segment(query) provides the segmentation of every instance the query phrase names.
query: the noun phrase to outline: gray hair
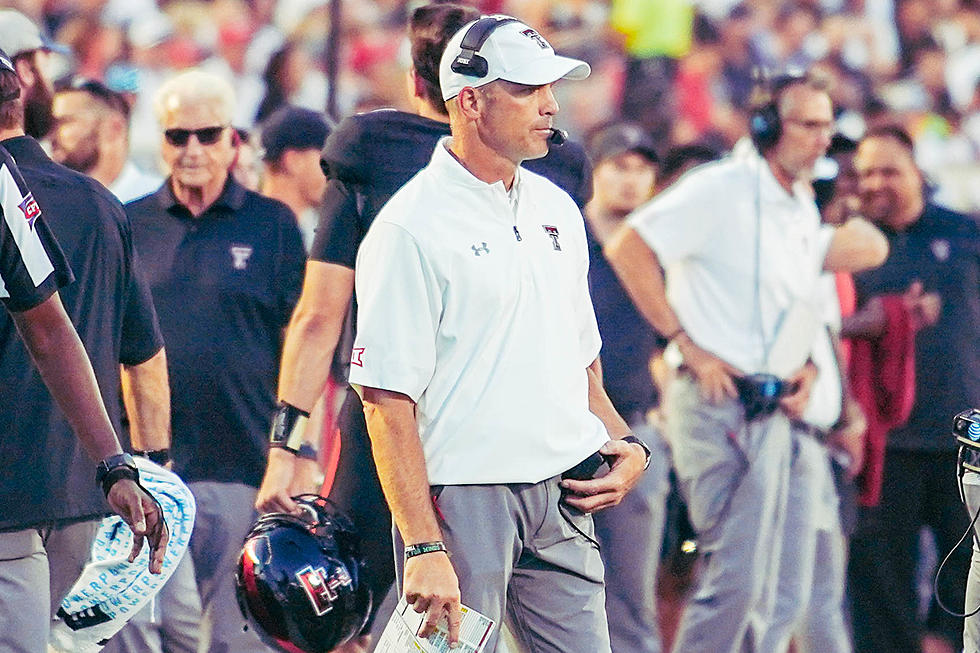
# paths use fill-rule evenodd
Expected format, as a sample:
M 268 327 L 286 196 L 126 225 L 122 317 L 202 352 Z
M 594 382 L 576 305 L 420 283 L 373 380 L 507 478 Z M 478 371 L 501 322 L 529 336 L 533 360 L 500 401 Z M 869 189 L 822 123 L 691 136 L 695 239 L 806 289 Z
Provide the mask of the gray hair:
M 155 114 L 162 125 L 168 114 L 182 105 L 203 103 L 214 104 L 225 124 L 230 124 L 233 116 L 235 101 L 234 89 L 225 78 L 199 69 L 191 69 L 169 79 L 160 87 L 155 96 L 154 102 Z

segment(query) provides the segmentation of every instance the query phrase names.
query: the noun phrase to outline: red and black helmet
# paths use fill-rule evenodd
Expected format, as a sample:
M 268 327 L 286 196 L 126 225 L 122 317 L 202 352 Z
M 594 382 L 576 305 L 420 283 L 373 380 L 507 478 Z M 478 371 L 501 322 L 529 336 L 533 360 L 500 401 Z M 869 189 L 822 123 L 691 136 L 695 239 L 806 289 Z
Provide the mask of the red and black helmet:
M 302 517 L 283 513 L 270 513 L 259 518 L 246 537 L 236 575 L 238 601 L 243 614 L 265 643 L 286 653 L 325 653 L 359 634 L 368 617 L 372 602 L 371 590 L 365 579 L 364 563 L 358 552 L 358 538 L 350 521 L 327 499 L 313 494 L 294 497 L 306 513 Z

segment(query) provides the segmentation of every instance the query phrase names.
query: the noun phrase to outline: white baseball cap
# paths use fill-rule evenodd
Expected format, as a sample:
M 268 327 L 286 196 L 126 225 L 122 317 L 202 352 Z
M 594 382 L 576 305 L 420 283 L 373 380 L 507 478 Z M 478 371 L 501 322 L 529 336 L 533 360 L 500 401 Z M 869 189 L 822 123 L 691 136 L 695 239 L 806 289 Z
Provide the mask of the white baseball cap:
M 557 55 L 552 47 L 535 29 L 506 15 L 483 16 L 480 20 L 495 19 L 500 23 L 490 31 L 489 35 L 475 52 L 468 52 L 460 48 L 465 36 L 477 21 L 467 24 L 450 39 L 441 58 L 439 76 L 443 99 L 448 100 L 456 96 L 464 87 L 478 87 L 500 79 L 514 83 L 538 86 L 551 83 L 563 78 L 579 80 L 588 77 L 591 71 L 589 64 L 579 60 Z M 453 67 L 478 57 L 486 61 L 486 75 L 480 76 L 454 71 Z
M 26 52 L 37 50 L 47 50 L 66 55 L 71 54 L 69 49 L 48 39 L 34 22 L 22 13 L 12 9 L 2 9 L 0 13 L 0 48 L 12 59 Z

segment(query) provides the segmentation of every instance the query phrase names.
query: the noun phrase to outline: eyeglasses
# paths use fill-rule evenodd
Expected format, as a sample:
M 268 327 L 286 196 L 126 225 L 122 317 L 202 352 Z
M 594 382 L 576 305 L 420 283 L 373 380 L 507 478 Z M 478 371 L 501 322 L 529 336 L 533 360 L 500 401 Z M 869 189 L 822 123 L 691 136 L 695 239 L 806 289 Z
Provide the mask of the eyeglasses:
M 226 128 L 225 126 L 215 126 L 196 129 L 188 129 L 174 128 L 165 130 L 164 135 L 168 143 L 173 146 L 178 147 L 186 146 L 189 141 L 191 135 L 195 136 L 201 145 L 213 145 L 218 141 Z

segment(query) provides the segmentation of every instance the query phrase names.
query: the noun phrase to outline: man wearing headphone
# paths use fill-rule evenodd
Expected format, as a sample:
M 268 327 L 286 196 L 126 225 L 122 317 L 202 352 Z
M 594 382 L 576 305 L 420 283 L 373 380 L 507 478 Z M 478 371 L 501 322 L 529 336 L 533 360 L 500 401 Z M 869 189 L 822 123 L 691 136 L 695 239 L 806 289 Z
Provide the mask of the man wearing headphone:
M 322 393 L 333 361 L 334 375 L 346 382 L 350 346 L 345 327 L 353 295 L 355 257 L 366 232 L 381 208 L 399 188 L 428 163 L 437 142 L 450 133 L 449 118 L 439 85 L 439 63 L 447 42 L 463 26 L 479 18 L 478 10 L 454 3 L 431 3 L 414 9 L 408 30 L 413 64 L 407 75 L 415 111 L 382 110 L 353 115 L 344 119 L 331 134 L 322 153 L 321 165 L 327 177 L 327 188 L 298 306 L 287 330 L 279 382 L 280 416 L 285 417 L 293 407 L 308 412 Z M 366 634 L 395 579 L 395 569 L 391 538 L 391 517 L 377 477 L 360 399 L 353 391 L 346 398 L 338 421 L 342 445 L 335 478 L 328 497 L 350 515 L 362 540 L 362 548 L 376 602 L 364 636 L 346 645 L 346 650 L 362 650 L 370 645 Z M 548 156 L 528 162 L 528 167 L 563 188 L 581 208 L 591 196 L 591 175 L 583 146 L 570 141 L 560 147 L 550 146 Z M 267 469 L 256 503 L 261 512 L 294 511 L 298 508 L 290 496 L 319 489 L 302 486 L 297 469 L 306 463 L 284 447 L 270 450 Z M 316 439 L 307 425 L 305 438 Z M 352 321 L 356 322 L 356 302 Z
M 670 341 L 667 352 L 679 369 L 666 391 L 666 429 L 680 486 L 706 558 L 697 590 L 683 615 L 674 645 L 674 651 L 760 651 L 773 611 L 791 464 L 790 419 L 802 417 L 818 370 L 810 356 L 820 328 L 818 279 L 823 270 L 858 269 L 879 264 L 888 250 L 882 234 L 863 221 L 853 221 L 839 228 L 821 227 L 810 184 L 811 168 L 828 146 L 833 124 L 831 101 L 823 83 L 809 76 L 776 78 L 751 120 L 752 141 L 742 140 L 731 156 L 690 173 L 670 190 L 637 211 L 606 245 L 607 256 L 646 319 Z
M 598 377 L 599 336 L 587 286 L 588 255 L 582 217 L 572 199 L 552 183 L 520 166 L 523 160 L 543 157 L 556 137 L 551 120 L 558 109 L 551 86 L 561 78 L 582 79 L 590 73 L 587 63 L 558 56 L 536 31 L 512 18 L 496 16 L 470 23 L 449 40 L 440 65 L 440 86 L 449 112 L 451 136 L 438 142 L 429 165 L 393 196 L 375 219 L 359 251 L 355 273 L 359 320 L 349 379 L 361 395 L 380 480 L 394 517 L 396 546 L 404 595 L 416 611 L 428 613 L 420 635 L 431 636 L 437 623 L 448 617 L 450 642 L 459 640 L 460 601 L 498 622 L 507 614 L 519 641 L 535 651 L 610 651 L 604 605 L 603 570 L 589 513 L 618 502 L 639 477 L 650 455 L 611 406 Z M 609 474 L 594 480 L 592 461 L 610 463 Z M 485 645 L 488 652 L 497 650 L 498 627 Z

